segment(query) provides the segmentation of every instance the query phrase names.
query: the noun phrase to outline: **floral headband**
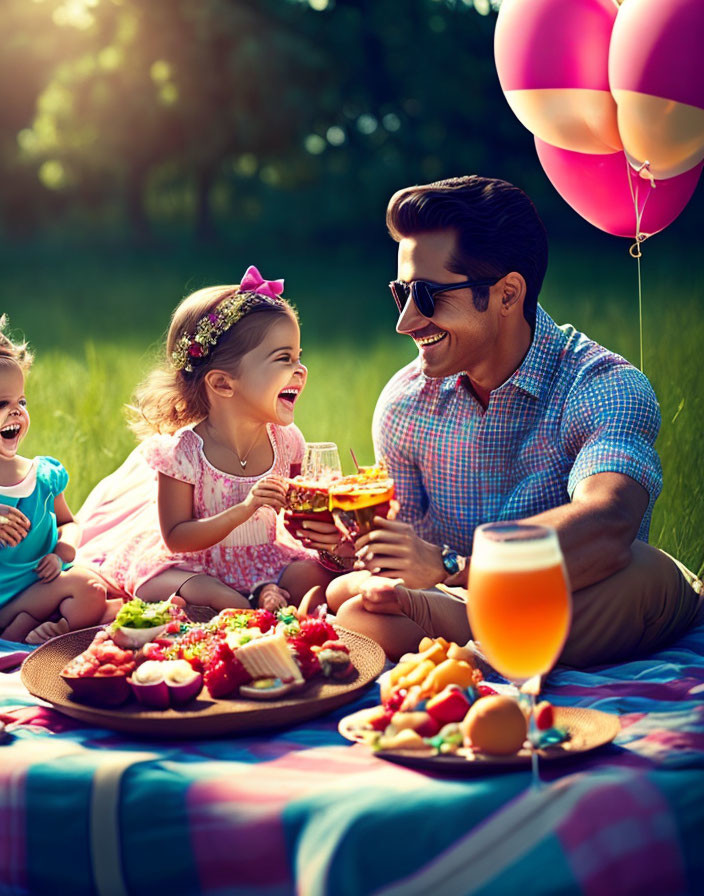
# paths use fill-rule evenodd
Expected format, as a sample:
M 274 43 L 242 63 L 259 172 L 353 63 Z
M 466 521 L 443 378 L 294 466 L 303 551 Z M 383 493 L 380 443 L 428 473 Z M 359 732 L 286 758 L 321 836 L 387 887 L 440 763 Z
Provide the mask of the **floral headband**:
M 284 280 L 265 281 L 256 267 L 250 265 L 244 275 L 237 292 L 221 301 L 215 309 L 198 320 L 193 333 L 184 332 L 179 339 L 171 356 L 173 367 L 188 374 L 209 355 L 212 348 L 223 334 L 255 307 L 265 304 L 283 304 L 281 297 L 284 287 Z

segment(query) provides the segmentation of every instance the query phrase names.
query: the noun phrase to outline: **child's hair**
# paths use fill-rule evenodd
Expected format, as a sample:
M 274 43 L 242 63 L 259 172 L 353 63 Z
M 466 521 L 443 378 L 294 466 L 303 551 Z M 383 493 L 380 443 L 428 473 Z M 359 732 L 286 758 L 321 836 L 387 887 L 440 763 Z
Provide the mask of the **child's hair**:
M 213 314 L 221 303 L 239 294 L 239 285 L 208 287 L 195 292 L 183 300 L 174 312 L 166 338 L 164 361 L 136 388 L 129 426 L 141 439 L 158 432 L 171 433 L 182 427 L 203 420 L 210 412 L 204 375 L 211 369 L 219 368 L 236 376 L 241 358 L 261 343 L 268 328 L 274 320 L 287 316 L 298 319 L 295 309 L 282 298 L 272 300 L 262 296 L 255 296 L 254 302 L 239 319 L 221 334 L 204 359 L 190 370 L 178 369 L 172 356 L 185 335 L 193 336 L 197 326 L 208 314 Z
M 17 364 L 25 374 L 29 371 L 33 361 L 33 355 L 29 349 L 26 342 L 13 342 L 5 332 L 10 321 L 5 313 L 0 316 L 0 364 L 5 364 L 9 362 L 13 362 Z

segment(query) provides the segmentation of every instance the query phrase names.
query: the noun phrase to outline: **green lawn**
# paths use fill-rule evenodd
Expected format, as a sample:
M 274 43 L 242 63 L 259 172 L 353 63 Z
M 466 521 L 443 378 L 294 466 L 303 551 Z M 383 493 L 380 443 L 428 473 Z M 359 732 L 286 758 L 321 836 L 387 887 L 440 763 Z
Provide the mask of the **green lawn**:
M 37 360 L 27 388 L 33 427 L 23 446 L 23 454 L 48 453 L 60 458 L 72 474 L 67 499 L 76 510 L 92 486 L 116 467 L 135 443 L 124 425 L 124 408 L 137 381 L 150 365 L 168 323 L 170 312 L 182 296 L 205 284 L 235 281 L 252 260 L 267 277 L 286 276 L 286 296 L 296 303 L 301 315 L 304 359 L 310 370 L 309 384 L 297 410 L 297 422 L 310 440 L 332 439 L 340 445 L 344 463 L 351 469 L 347 449 L 352 447 L 361 463 L 372 459 L 370 424 L 375 398 L 390 375 L 415 354 L 411 342 L 393 333 L 395 317 L 386 285 L 395 269 L 394 247 L 390 244 L 377 260 L 353 252 L 311 262 L 299 255 L 287 261 L 280 252 L 230 253 L 91 251 L 4 251 L 1 308 L 10 315 L 13 329 L 23 331 L 36 349 Z M 643 267 L 645 369 L 658 394 L 664 419 L 658 445 L 664 466 L 665 486 L 654 515 L 650 539 L 698 571 L 704 566 L 704 498 L 700 426 L 704 418 L 704 388 L 700 348 L 704 341 L 701 288 L 685 263 L 673 262 L 673 248 L 659 251 L 657 241 L 647 244 Z M 627 256 L 624 242 L 613 239 L 578 251 L 554 250 L 541 301 L 558 323 L 569 322 L 639 365 L 637 280 L 635 262 Z

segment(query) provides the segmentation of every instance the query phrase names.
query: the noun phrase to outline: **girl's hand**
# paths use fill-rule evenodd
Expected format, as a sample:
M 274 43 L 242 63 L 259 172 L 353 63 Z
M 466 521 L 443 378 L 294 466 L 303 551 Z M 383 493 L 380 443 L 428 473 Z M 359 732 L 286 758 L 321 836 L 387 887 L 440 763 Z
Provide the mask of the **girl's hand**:
M 36 568 L 40 580 L 45 583 L 53 581 L 61 573 L 63 566 L 63 562 L 59 556 L 53 552 L 43 557 L 38 564 Z
M 282 609 L 290 604 L 291 599 L 290 594 L 287 590 L 281 588 L 275 584 L 271 583 L 263 586 L 259 594 L 257 604 L 258 608 L 267 610 L 272 613 L 276 613 L 276 611 Z
M 243 503 L 252 513 L 263 506 L 270 506 L 277 512 L 284 507 L 288 485 L 286 480 L 279 476 L 269 476 L 255 482 Z
M 0 504 L 0 545 L 5 546 L 15 546 L 27 536 L 31 525 L 29 519 L 20 511 L 16 507 Z

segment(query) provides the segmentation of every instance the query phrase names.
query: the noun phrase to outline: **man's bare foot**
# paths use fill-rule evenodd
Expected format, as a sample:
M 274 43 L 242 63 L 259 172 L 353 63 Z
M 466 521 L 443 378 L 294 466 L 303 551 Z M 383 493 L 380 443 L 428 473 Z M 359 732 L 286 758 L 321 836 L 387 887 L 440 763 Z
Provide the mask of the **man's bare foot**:
M 62 618 L 57 621 L 49 621 L 42 623 L 28 633 L 25 639 L 26 644 L 40 644 L 60 635 L 66 634 L 69 630 L 69 625 L 66 619 Z
M 326 607 L 325 590 L 322 586 L 316 585 L 310 589 L 303 597 L 299 605 L 299 613 L 306 615 L 312 615 L 322 608 Z
M 290 593 L 285 589 L 281 588 L 275 584 L 270 583 L 263 586 L 259 593 L 257 604 L 258 608 L 267 610 L 273 613 L 289 605 L 290 601 Z

